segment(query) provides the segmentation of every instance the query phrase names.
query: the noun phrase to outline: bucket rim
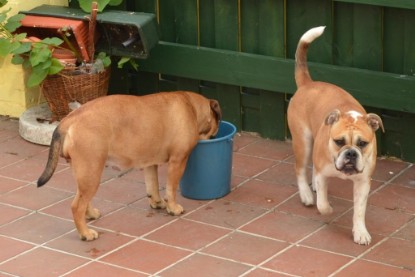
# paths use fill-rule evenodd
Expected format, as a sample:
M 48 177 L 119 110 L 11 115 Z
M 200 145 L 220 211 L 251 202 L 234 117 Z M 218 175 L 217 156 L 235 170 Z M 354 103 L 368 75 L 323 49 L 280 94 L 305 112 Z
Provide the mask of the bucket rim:
M 220 124 L 224 123 L 223 124 L 227 125 L 232 128 L 232 131 L 228 135 L 220 137 L 221 138 L 216 138 L 204 140 L 200 140 L 197 142 L 203 144 L 208 143 L 212 143 L 221 141 L 226 140 L 231 138 L 235 135 L 236 131 L 236 126 L 231 123 L 227 121 L 223 121 L 223 120 L 219 122 L 221 123 Z

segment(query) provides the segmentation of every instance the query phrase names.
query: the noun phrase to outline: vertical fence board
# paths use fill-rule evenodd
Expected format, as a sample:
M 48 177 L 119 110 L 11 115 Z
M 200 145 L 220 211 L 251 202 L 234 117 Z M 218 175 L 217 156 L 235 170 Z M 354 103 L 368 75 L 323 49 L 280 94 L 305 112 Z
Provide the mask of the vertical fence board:
M 294 59 L 297 45 L 300 38 L 304 32 L 313 27 L 322 26 L 327 26 L 324 35 L 314 42 L 308 53 L 308 59 L 311 61 L 332 64 L 332 25 L 333 20 L 332 7 L 332 0 L 291 0 L 287 2 L 286 12 L 287 52 L 287 58 Z

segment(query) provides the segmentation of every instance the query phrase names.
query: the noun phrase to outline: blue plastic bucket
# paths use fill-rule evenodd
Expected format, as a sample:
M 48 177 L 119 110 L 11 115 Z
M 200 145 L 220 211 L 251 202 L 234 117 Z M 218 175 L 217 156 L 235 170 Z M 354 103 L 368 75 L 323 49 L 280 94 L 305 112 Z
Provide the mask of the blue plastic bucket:
M 221 121 L 219 127 L 218 133 L 214 139 L 204 140 L 200 140 L 189 157 L 185 171 L 180 182 L 180 186 L 181 194 L 187 198 L 201 200 L 216 199 L 224 196 L 230 192 L 231 188 L 232 157 L 233 147 L 233 138 L 237 128 L 232 124 L 225 121 Z

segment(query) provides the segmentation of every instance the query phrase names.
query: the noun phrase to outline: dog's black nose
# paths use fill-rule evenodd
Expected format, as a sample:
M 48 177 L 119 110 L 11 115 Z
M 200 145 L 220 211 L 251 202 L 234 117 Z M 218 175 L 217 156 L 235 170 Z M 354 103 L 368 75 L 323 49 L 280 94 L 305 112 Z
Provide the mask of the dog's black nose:
M 345 154 L 345 156 L 348 160 L 352 162 L 356 161 L 356 160 L 358 156 L 357 152 L 354 150 L 353 149 L 349 149 Z

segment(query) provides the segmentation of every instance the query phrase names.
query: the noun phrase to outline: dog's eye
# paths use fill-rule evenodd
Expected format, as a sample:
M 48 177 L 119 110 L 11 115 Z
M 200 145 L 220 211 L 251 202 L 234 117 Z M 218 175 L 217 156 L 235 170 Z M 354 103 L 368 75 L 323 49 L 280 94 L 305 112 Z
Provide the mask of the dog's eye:
M 335 139 L 334 141 L 337 146 L 339 147 L 343 147 L 346 143 L 345 144 L 345 139 Z
M 362 149 L 368 145 L 368 142 L 360 140 L 357 142 L 357 146 Z

